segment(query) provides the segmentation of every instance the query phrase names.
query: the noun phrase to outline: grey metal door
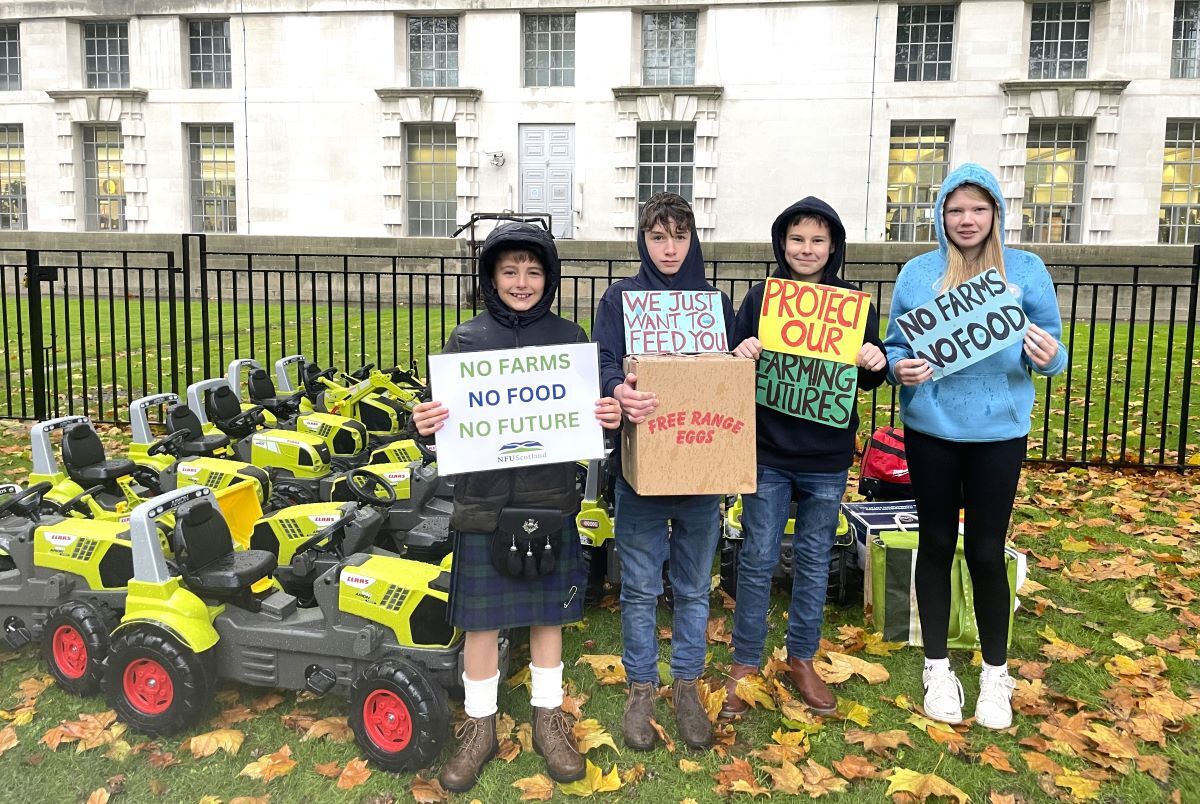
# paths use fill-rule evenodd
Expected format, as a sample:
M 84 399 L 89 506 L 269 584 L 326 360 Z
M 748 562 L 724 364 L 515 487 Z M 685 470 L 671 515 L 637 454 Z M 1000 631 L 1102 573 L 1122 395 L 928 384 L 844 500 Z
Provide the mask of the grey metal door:
M 532 124 L 519 126 L 520 158 L 520 212 L 549 212 L 552 217 L 552 232 L 556 238 L 570 238 L 573 234 L 572 200 L 574 157 L 574 125 L 550 125 Z

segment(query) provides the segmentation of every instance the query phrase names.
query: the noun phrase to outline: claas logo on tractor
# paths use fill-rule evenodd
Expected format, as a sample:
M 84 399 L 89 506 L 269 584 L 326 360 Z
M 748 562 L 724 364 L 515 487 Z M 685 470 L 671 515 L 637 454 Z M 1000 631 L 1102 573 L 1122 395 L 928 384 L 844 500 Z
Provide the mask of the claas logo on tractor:
M 383 476 L 390 484 L 394 485 L 408 481 L 410 478 L 410 471 L 406 469 L 404 470 L 397 470 L 385 472 Z
M 54 550 L 61 552 L 62 549 L 68 547 L 74 543 L 78 537 L 74 534 L 55 532 L 44 532 L 45 539 L 52 545 Z
M 339 520 L 339 515 L 310 515 L 308 519 L 321 528 L 332 524 Z

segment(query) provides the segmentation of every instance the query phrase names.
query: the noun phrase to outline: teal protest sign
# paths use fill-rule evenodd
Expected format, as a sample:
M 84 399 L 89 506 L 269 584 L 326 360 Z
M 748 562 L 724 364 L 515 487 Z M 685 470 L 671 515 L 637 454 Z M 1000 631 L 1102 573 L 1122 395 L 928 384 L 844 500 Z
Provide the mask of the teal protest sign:
M 1022 340 L 1028 327 L 1028 320 L 1020 304 L 1010 291 L 1000 272 L 993 268 L 897 318 L 896 322 L 902 334 L 910 344 L 916 357 L 926 360 L 933 369 L 933 381 L 974 364 Z
M 756 402 L 766 407 L 796 417 L 835 427 L 847 427 L 855 404 L 858 368 L 854 365 L 801 355 L 783 353 L 763 350 L 758 360 L 756 375 Z
M 626 354 L 690 353 L 729 352 L 722 300 L 718 291 L 624 291 L 622 295 L 626 350 Z

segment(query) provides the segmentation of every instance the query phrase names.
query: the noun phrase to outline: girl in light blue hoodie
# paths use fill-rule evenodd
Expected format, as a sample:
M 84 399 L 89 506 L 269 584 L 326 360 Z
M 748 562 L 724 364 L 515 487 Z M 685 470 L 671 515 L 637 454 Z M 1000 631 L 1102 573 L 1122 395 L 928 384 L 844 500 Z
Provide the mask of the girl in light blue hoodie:
M 1034 253 L 1003 247 L 1004 198 L 995 176 L 978 164 L 964 164 L 944 180 L 934 208 L 939 248 L 908 261 L 897 279 L 885 341 L 889 381 L 899 385 L 907 455 L 920 524 L 915 583 L 925 655 L 924 708 L 932 718 L 955 724 L 962 720 L 963 689 L 948 662 L 947 641 L 951 594 L 950 578 L 957 540 L 960 507 L 964 509 L 964 548 L 975 594 L 975 608 L 983 660 L 975 720 L 987 728 L 1004 729 L 1012 725 L 1011 696 L 1014 683 L 1006 671 L 1010 598 L 1003 550 L 1029 430 L 1035 391 L 1030 373 L 1051 376 L 1064 370 L 1067 362 L 1055 289 L 1044 263 Z M 932 382 L 933 366 L 915 354 L 897 323 L 898 317 L 992 268 L 999 270 L 1030 321 L 1024 340 L 961 370 Z

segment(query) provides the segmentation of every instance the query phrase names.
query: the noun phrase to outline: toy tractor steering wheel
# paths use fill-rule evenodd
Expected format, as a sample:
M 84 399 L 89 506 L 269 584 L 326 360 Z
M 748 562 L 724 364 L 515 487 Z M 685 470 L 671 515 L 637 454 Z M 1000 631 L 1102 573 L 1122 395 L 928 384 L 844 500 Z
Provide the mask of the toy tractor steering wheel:
M 317 388 L 321 380 L 331 380 L 337 372 L 337 368 L 331 366 L 312 376 L 306 380 L 306 385 L 312 388 Z
M 92 497 L 103 490 L 103 485 L 97 485 L 86 489 L 58 506 L 58 513 L 63 516 L 67 516 L 72 510 L 78 509 L 81 514 L 86 517 L 91 516 L 91 511 L 82 504 L 85 497 Z
M 43 495 L 53 487 L 51 483 L 43 481 L 15 493 L 7 500 L 0 504 L 0 516 L 4 515 L 13 510 L 27 517 L 37 518 L 37 510 Z
M 396 503 L 398 499 L 394 488 L 382 478 L 364 468 L 359 467 L 351 470 L 345 474 L 345 480 L 351 496 L 357 501 L 369 506 L 386 508 Z
M 225 427 L 231 430 L 238 430 L 247 427 L 253 427 L 263 422 L 261 415 L 265 408 L 260 405 L 257 405 L 240 412 L 236 415 L 225 422 Z
M 367 363 L 349 374 L 351 378 L 357 381 L 363 380 L 369 377 L 371 372 L 375 365 L 374 363 Z
M 183 444 L 189 440 L 189 433 L 183 430 L 179 430 L 161 438 L 154 442 L 147 450 L 148 456 L 155 456 L 163 454 L 168 454 L 174 456 L 181 450 Z
M 320 552 L 333 552 L 341 557 L 341 545 L 345 538 L 345 527 L 354 517 L 356 511 L 352 508 L 332 523 L 319 530 L 297 547 L 293 556 L 293 561 L 298 557 L 309 551 Z

